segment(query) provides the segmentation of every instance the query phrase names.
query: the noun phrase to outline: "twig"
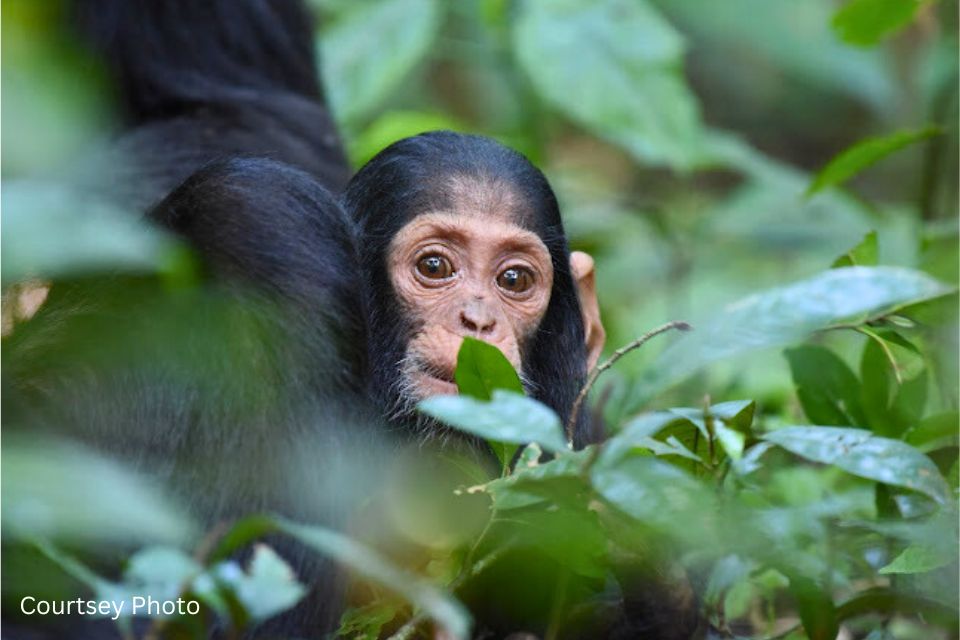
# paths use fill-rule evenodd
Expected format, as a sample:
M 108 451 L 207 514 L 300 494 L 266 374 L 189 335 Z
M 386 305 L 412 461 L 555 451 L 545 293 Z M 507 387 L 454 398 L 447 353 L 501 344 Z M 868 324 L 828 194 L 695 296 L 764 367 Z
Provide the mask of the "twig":
M 653 337 L 674 329 L 685 331 L 692 329 L 691 325 L 682 321 L 671 321 L 648 332 L 624 346 L 618 349 L 605 361 L 596 366 L 590 373 L 585 383 L 574 402 L 567 425 L 566 434 L 568 441 L 572 439 L 573 433 L 582 404 L 597 380 L 600 374 L 608 369 L 626 354 L 640 347 Z

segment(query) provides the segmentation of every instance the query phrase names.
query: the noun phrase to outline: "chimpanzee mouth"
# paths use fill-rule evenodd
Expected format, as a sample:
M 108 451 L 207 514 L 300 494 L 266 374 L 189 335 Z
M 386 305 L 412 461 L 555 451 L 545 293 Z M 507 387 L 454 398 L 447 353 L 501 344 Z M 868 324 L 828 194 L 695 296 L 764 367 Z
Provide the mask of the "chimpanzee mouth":
M 458 389 L 455 380 L 453 370 L 448 368 L 438 366 L 431 364 L 424 364 L 417 373 L 416 377 L 421 397 L 427 397 L 435 395 L 443 395 L 458 394 Z

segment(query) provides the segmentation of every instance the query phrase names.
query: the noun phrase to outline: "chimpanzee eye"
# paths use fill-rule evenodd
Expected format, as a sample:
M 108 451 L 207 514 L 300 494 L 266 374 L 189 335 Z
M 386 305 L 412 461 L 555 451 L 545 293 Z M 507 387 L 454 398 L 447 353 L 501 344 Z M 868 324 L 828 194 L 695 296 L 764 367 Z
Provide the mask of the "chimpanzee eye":
M 526 291 L 532 287 L 534 279 L 532 274 L 529 270 L 518 267 L 511 267 L 502 272 L 497 278 L 497 283 L 500 288 L 513 293 L 521 293 Z
M 427 278 L 434 279 L 443 279 L 451 277 L 454 273 L 453 266 L 447 258 L 437 255 L 429 255 L 419 260 L 416 267 L 419 273 Z

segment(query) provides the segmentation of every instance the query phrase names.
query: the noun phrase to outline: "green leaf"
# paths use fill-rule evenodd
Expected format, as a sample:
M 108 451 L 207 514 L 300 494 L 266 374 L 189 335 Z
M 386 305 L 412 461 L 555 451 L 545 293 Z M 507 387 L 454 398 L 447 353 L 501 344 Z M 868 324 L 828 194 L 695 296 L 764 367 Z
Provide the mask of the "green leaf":
M 680 381 L 710 363 L 729 359 L 757 349 L 800 342 L 814 332 L 841 322 L 855 322 L 891 311 L 905 305 L 946 295 L 952 288 L 918 271 L 893 267 L 850 267 L 828 270 L 801 282 L 760 292 L 732 303 L 714 313 L 702 322 L 695 322 L 696 331 L 682 334 L 663 350 L 650 366 L 632 400 L 633 405 L 640 405 L 655 394 Z
M 511 475 L 491 481 L 481 487 L 493 497 L 493 507 L 499 511 L 520 508 L 547 501 L 557 504 L 564 504 L 571 500 L 577 500 L 579 495 L 587 492 L 589 488 L 582 475 L 583 465 L 590 451 L 590 447 L 581 451 L 568 453 L 546 463 L 529 466 L 518 465 Z
M 805 346 L 785 351 L 800 402 L 808 418 L 815 424 L 832 425 L 844 425 L 866 427 L 867 423 L 860 402 L 860 386 L 856 377 L 842 359 L 828 349 L 818 346 Z
M 520 444 L 536 442 L 545 448 L 555 452 L 568 450 L 560 420 L 552 410 L 538 401 L 513 392 L 498 389 L 493 391 L 493 399 L 487 403 L 467 396 L 437 396 L 421 401 L 418 406 L 421 411 L 457 429 L 497 442 Z
M 960 414 L 956 411 L 949 411 L 930 416 L 922 420 L 914 427 L 905 432 L 904 439 L 907 443 L 925 452 L 934 450 L 948 446 L 955 446 L 960 435 Z
M 389 600 L 375 602 L 365 606 L 347 609 L 341 617 L 340 624 L 333 638 L 347 638 L 351 640 L 376 640 L 382 636 L 382 628 L 397 616 L 401 608 L 400 603 Z
M 740 460 L 743 454 L 745 443 L 745 435 L 720 423 L 715 423 L 714 426 L 717 440 L 728 456 L 735 461 Z
M 642 437 L 637 439 L 632 443 L 634 446 L 648 449 L 658 456 L 669 456 L 674 455 L 678 456 L 702 463 L 702 459 L 688 449 L 674 436 L 669 436 L 664 443 L 649 437 Z
M 682 74 L 683 40 L 659 13 L 643 0 L 559 0 L 548 2 L 521 2 L 513 27 L 514 51 L 537 92 L 557 109 L 605 139 L 624 148 L 641 161 L 684 169 L 694 166 L 702 158 L 702 129 L 698 105 Z
M 322 72 L 333 113 L 341 125 L 349 129 L 356 126 L 398 90 L 401 84 L 432 48 L 441 20 L 441 4 L 436 0 L 383 0 L 376 2 L 357 2 L 343 5 L 338 12 L 327 19 L 319 40 L 320 59 Z
M 294 606 L 307 591 L 298 581 L 290 566 L 271 549 L 262 543 L 254 546 L 253 556 L 248 569 L 245 573 L 232 561 L 222 563 L 213 570 L 216 580 L 231 590 L 252 621 L 257 622 L 265 620 Z
M 175 599 L 188 582 L 203 571 L 203 567 L 189 555 L 180 549 L 171 547 L 150 547 L 139 551 L 131 557 L 124 573 L 124 582 L 137 587 L 137 595 L 150 594 L 159 599 Z
M 361 575 L 378 583 L 405 598 L 421 611 L 435 620 L 444 633 L 454 640 L 465 640 L 470 636 L 471 618 L 466 609 L 452 597 L 423 580 L 398 569 L 371 550 L 335 532 L 318 527 L 310 527 L 279 519 L 275 522 L 281 531 L 292 536 L 309 547 L 333 558 Z
M 920 545 L 910 545 L 890 563 L 878 570 L 879 574 L 904 574 L 921 573 L 934 570 L 956 561 L 957 553 L 945 553 L 943 548 Z
M 118 209 L 112 204 L 61 184 L 24 181 L 5 181 L 3 185 L 2 204 L 3 211 L 2 266 L 4 285 L 30 278 L 43 279 L 121 271 L 131 273 L 162 273 L 177 267 L 177 243 L 163 231 L 144 222 L 140 216 Z
M 439 130 L 448 130 L 461 131 L 465 129 L 463 124 L 444 114 L 413 111 L 393 110 L 384 114 L 368 126 L 364 127 L 362 131 L 348 140 L 351 163 L 356 167 L 363 166 L 379 152 L 396 141 L 428 131 Z
M 940 133 L 939 129 L 934 126 L 921 129 L 900 131 L 886 136 L 869 138 L 857 143 L 839 154 L 817 173 L 807 190 L 806 194 L 810 195 L 828 187 L 837 186 L 845 182 L 855 175 L 892 153 L 912 144 L 929 138 Z
M 291 536 L 315 551 L 334 560 L 358 574 L 383 586 L 407 600 L 437 623 L 452 639 L 459 640 L 469 637 L 471 622 L 469 614 L 456 599 L 426 582 L 397 568 L 374 551 L 334 531 L 316 526 L 306 526 L 282 518 L 260 515 L 245 518 L 236 523 L 223 537 L 211 557 L 215 559 L 224 558 L 255 540 L 272 533 L 281 533 Z
M 592 468 L 591 477 L 595 490 L 607 501 L 646 526 L 669 532 L 671 536 L 679 537 L 691 544 L 704 544 L 711 535 L 712 498 L 708 489 L 678 467 L 649 456 L 633 456 L 608 462 L 601 457 Z
M 878 263 L 878 248 L 877 235 L 876 231 L 869 231 L 857 245 L 835 260 L 831 266 L 833 268 L 838 268 L 850 266 L 876 266 Z
M 458 353 L 455 379 L 460 393 L 481 400 L 490 400 L 495 389 L 502 389 L 520 394 L 524 393 L 520 378 L 510 363 L 497 347 L 469 336 L 464 338 Z
M 848 43 L 861 46 L 870 46 L 879 43 L 882 39 L 904 27 L 910 23 L 923 3 L 917 0 L 849 0 L 834 16 L 831 24 L 842 40 Z
M 710 412 L 715 418 L 719 418 L 729 426 L 743 433 L 749 433 L 751 428 L 756 407 L 756 402 L 749 400 L 741 400 L 737 401 L 728 401 L 710 406 Z
M 807 637 L 811 640 L 836 640 L 839 630 L 839 626 L 834 605 L 831 596 L 811 580 L 791 575 L 789 588 L 796 601 L 799 614 Z
M 128 544 L 132 542 L 171 544 L 185 543 L 195 536 L 195 524 L 149 481 L 109 459 L 69 443 L 35 438 L 28 440 L 8 436 L 4 444 L 2 458 L 2 514 L 5 538 L 65 540 L 74 547 Z
M 679 423 L 688 423 L 691 429 L 697 428 L 688 418 L 669 410 L 644 414 L 628 422 L 618 434 L 604 443 L 602 457 L 606 462 L 610 463 L 632 453 L 637 448 L 645 448 L 644 442 L 671 425 Z
M 925 494 L 943 505 L 948 501 L 950 494 L 949 487 L 932 461 L 914 448 L 900 441 L 874 436 L 868 431 L 848 428 L 815 426 L 811 427 L 794 426 L 777 430 L 764 436 L 764 440 L 772 442 L 797 455 L 816 462 L 835 465 L 851 474 L 883 483 L 907 488 Z

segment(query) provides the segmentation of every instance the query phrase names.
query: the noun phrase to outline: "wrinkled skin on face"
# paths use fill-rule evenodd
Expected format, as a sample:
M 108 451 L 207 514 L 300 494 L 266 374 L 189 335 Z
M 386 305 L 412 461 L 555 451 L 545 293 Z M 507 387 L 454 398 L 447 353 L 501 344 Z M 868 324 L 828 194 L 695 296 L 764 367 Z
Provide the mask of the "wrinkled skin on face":
M 522 370 L 522 354 L 529 339 L 536 330 L 548 307 L 553 281 L 553 271 L 550 254 L 538 236 L 501 217 L 460 215 L 454 212 L 433 212 L 417 216 L 394 237 L 388 252 L 388 266 L 392 285 L 405 313 L 412 321 L 414 332 L 408 343 L 402 371 L 407 389 L 417 398 L 457 392 L 454 379 L 457 355 L 464 336 L 471 336 L 497 346 L 517 370 Z

